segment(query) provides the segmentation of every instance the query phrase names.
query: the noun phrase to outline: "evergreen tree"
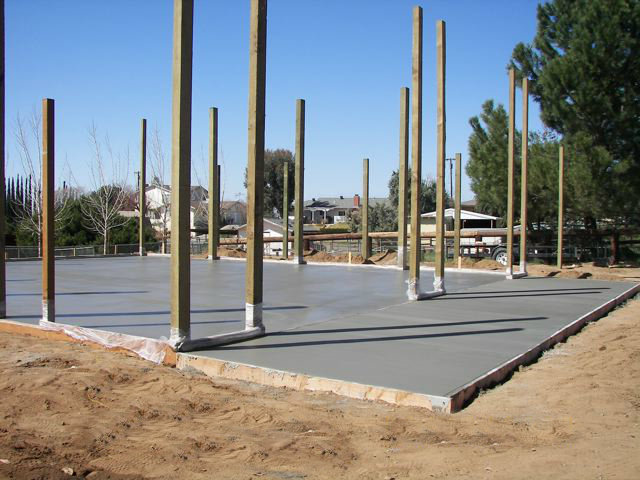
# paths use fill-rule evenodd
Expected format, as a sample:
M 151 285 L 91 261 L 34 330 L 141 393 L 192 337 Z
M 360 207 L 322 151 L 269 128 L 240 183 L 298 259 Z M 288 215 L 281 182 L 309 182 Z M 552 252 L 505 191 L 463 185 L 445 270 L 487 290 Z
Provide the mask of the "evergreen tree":
M 474 192 L 479 211 L 497 216 L 504 217 L 507 210 L 508 138 L 508 114 L 502 105 L 494 106 L 493 100 L 487 100 L 482 106 L 482 112 L 479 117 L 475 116 L 469 120 L 472 130 L 468 143 L 469 153 L 469 159 L 466 165 L 466 172 L 471 181 L 471 190 Z M 518 205 L 520 178 L 520 142 L 516 141 L 515 174 L 515 205 Z M 515 139 L 520 138 L 520 132 L 515 131 Z
M 513 51 L 511 64 L 516 67 L 520 75 L 531 79 L 531 90 L 535 100 L 539 102 L 544 123 L 562 135 L 571 168 L 567 172 L 578 189 L 575 206 L 586 219 L 607 217 L 619 225 L 639 221 L 637 205 L 640 199 L 640 48 L 640 0 L 554 0 L 538 5 L 537 32 L 532 44 L 517 44 Z
M 436 207 L 436 181 L 428 176 L 427 178 L 422 179 L 420 193 L 420 212 L 423 213 L 434 211 Z M 388 196 L 391 206 L 397 212 L 399 197 L 398 185 L 399 177 L 398 178 L 399 172 L 394 169 L 388 183 L 389 192 Z M 407 208 L 410 209 L 411 193 L 411 169 L 408 167 L 407 172 L 408 183 L 407 181 Z M 448 195 L 445 195 L 445 203 L 448 202 Z

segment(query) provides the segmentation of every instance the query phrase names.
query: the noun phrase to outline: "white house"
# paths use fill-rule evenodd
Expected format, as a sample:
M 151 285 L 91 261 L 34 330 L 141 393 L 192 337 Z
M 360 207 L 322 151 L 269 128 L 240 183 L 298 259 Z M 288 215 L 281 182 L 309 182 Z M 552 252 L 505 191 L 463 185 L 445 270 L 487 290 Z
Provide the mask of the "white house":
M 282 221 L 278 219 L 271 219 L 263 218 L 263 237 L 267 238 L 270 237 L 281 237 L 284 231 Z M 283 242 L 270 242 L 268 243 L 264 243 L 264 255 L 279 256 L 282 254 Z M 245 239 L 247 235 L 247 224 L 238 227 L 238 236 Z M 293 250 L 293 242 L 289 242 L 288 241 L 290 256 Z M 293 236 L 293 228 L 288 224 L 288 234 Z
M 171 231 L 171 189 L 169 185 L 159 185 L 155 184 L 146 187 L 145 194 L 149 219 L 152 226 L 156 231 L 162 234 L 165 229 L 167 233 Z M 200 186 L 191 186 L 190 227 L 193 230 L 198 222 L 206 221 L 207 213 L 206 203 L 208 200 L 208 194 L 207 190 Z

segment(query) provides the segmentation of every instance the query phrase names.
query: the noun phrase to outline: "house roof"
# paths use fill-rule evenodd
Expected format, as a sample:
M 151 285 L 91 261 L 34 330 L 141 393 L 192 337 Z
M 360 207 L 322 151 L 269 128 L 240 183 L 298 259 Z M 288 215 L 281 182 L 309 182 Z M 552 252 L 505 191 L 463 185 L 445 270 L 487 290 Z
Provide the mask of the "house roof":
M 263 218 L 263 228 L 272 230 L 281 234 L 283 233 L 282 220 L 278 219 L 270 218 Z M 237 231 L 243 231 L 247 228 L 247 224 L 237 227 Z M 288 230 L 293 233 L 293 229 L 291 225 L 288 225 Z
M 466 210 L 461 209 L 461 220 L 497 220 L 499 217 L 484 214 L 472 211 Z M 455 214 L 455 209 L 451 208 L 447 208 L 445 211 L 445 217 L 449 217 L 453 218 Z M 436 211 L 421 214 L 421 217 L 426 218 L 431 218 L 436 216 Z
M 343 197 L 324 197 L 314 198 L 310 200 L 306 200 L 304 203 L 304 208 L 309 209 L 323 209 L 342 208 L 347 209 L 360 207 L 354 205 L 354 197 Z M 380 203 L 385 203 L 389 200 L 384 197 L 369 197 L 369 205 L 374 206 Z M 360 205 L 362 205 L 362 198 L 360 198 Z
M 237 200 L 234 200 L 230 201 L 222 201 L 221 204 L 221 208 L 224 210 L 229 210 L 234 209 L 242 211 L 246 211 L 247 206 L 244 202 Z

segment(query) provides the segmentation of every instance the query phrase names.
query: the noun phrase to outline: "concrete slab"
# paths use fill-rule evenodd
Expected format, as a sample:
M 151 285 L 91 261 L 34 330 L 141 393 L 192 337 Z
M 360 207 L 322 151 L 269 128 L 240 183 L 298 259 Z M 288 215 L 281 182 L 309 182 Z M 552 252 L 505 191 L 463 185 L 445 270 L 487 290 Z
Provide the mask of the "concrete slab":
M 279 263 L 265 263 L 265 322 L 269 335 L 260 339 L 179 356 L 178 366 L 198 368 L 206 373 L 250 380 L 271 385 L 331 391 L 363 398 L 377 398 L 449 411 L 459 409 L 478 388 L 499 380 L 518 365 L 535 357 L 541 350 L 576 330 L 583 322 L 601 315 L 638 289 L 633 283 L 529 277 L 515 281 L 491 274 L 446 272 L 447 296 L 414 303 L 406 300 L 407 271 L 361 266 L 303 266 Z M 58 322 L 150 338 L 169 336 L 169 262 L 168 258 L 134 257 L 58 261 L 56 267 Z M 244 262 L 230 261 L 192 261 L 192 321 L 194 338 L 237 330 L 244 322 Z M 16 262 L 8 264 L 8 320 L 37 324 L 40 318 L 40 262 Z M 433 272 L 422 272 L 425 283 L 432 281 Z
M 65 260 L 56 262 L 57 322 L 159 339 L 169 334 L 169 257 L 120 257 Z M 334 318 L 340 318 L 363 311 L 371 311 L 406 301 L 405 275 L 402 271 L 363 266 L 305 266 L 267 262 L 265 266 L 265 287 L 264 316 L 268 333 Z M 191 267 L 192 337 L 196 338 L 237 330 L 244 326 L 244 262 L 229 260 L 216 261 L 194 260 Z M 8 262 L 8 319 L 36 324 L 41 317 L 41 262 Z M 450 287 L 454 290 L 462 290 L 469 286 L 497 282 L 501 277 L 481 274 L 476 276 L 464 275 L 452 276 Z M 433 275 L 425 271 L 426 279 Z M 370 297 L 364 302 L 362 294 Z

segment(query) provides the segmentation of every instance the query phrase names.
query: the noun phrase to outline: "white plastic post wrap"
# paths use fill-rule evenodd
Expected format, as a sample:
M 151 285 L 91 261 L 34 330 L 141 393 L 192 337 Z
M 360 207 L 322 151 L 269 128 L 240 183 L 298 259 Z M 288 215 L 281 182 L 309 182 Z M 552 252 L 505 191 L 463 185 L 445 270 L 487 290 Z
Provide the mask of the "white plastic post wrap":
M 170 332 L 170 338 L 166 341 L 174 350 L 178 351 L 184 343 L 188 341 L 189 339 L 188 335 L 182 330 L 178 328 L 171 327 Z
M 444 283 L 444 278 L 440 277 L 435 277 L 434 282 L 434 290 L 427 292 L 420 292 L 420 287 L 419 278 L 412 280 L 407 280 L 408 286 L 407 295 L 409 300 L 414 301 L 427 299 L 436 297 L 441 296 L 446 294 Z
M 60 332 L 80 341 L 87 341 L 99 344 L 108 348 L 120 348 L 135 352 L 138 356 L 155 363 L 160 364 L 164 361 L 166 344 L 164 341 L 100 330 L 91 329 L 78 326 L 55 323 L 44 320 L 40 320 L 39 325 L 42 329 L 52 331 Z
M 261 327 L 263 325 L 262 318 L 263 318 L 262 303 L 254 305 L 246 302 L 245 328 L 249 329 L 257 327 Z

